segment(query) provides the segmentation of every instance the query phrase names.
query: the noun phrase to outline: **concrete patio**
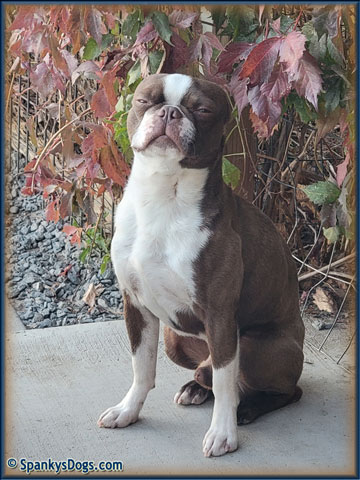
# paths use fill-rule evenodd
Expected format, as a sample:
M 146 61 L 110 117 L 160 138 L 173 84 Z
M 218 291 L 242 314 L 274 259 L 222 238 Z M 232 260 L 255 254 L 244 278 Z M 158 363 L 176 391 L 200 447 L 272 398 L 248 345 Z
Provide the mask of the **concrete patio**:
M 204 459 L 201 449 L 202 439 L 210 423 L 212 402 L 199 406 L 184 407 L 173 404 L 172 399 L 179 386 L 191 378 L 192 372 L 181 369 L 168 360 L 161 344 L 159 350 L 157 388 L 151 391 L 145 404 L 139 421 L 128 428 L 111 430 L 98 428 L 95 421 L 104 409 L 117 403 L 126 392 L 132 380 L 130 352 L 124 322 L 119 321 L 35 330 L 24 330 L 13 311 L 7 310 L 8 331 L 6 341 L 6 447 L 5 462 L 10 458 L 37 461 L 47 460 L 62 461 L 71 458 L 77 461 L 123 461 L 123 473 L 112 473 L 117 476 L 184 475 L 224 476 L 303 475 L 341 476 L 355 474 L 355 395 L 351 376 L 338 366 L 307 346 L 305 350 L 305 365 L 300 384 L 305 394 L 300 402 L 261 418 L 252 424 L 238 428 L 240 443 L 238 451 L 219 458 Z M 7 468 L 5 473 L 17 476 L 24 475 L 16 468 Z

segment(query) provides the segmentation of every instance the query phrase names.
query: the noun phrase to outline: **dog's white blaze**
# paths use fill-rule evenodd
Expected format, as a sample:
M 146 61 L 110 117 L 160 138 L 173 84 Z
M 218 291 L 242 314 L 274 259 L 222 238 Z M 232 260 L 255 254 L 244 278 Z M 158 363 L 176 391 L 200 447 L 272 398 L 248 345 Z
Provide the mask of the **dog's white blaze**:
M 212 419 L 210 427 L 204 438 L 203 445 L 203 449 L 205 456 L 217 456 L 222 455 L 228 451 L 234 451 L 237 447 L 238 443 L 237 428 L 237 409 L 239 401 L 239 390 L 237 385 L 239 370 L 239 345 L 238 345 L 234 359 L 224 367 L 217 369 L 213 367 L 213 391 L 215 399 Z
M 166 103 L 172 105 L 180 105 L 181 101 L 190 88 L 192 82 L 192 78 L 186 75 L 180 74 L 171 74 L 164 77 L 164 95 Z
M 195 300 L 195 291 L 193 263 L 208 240 L 210 231 L 201 227 L 203 222 L 200 206 L 203 194 L 203 190 L 208 174 L 207 169 L 191 169 L 181 168 L 177 161 L 160 157 L 149 162 L 148 154 L 136 153 L 130 178 L 122 200 L 117 210 L 115 221 L 115 233 L 112 244 L 112 260 L 121 289 L 128 291 L 135 304 L 147 308 L 151 313 L 170 326 L 169 319 L 176 321 L 176 312 L 189 311 Z
M 155 318 L 146 309 L 140 309 L 146 322 L 146 327 L 142 332 L 141 342 L 132 358 L 133 374 L 133 383 L 123 400 L 118 404 L 113 407 L 108 408 L 100 417 L 98 421 L 99 425 L 112 428 L 117 427 L 125 427 L 137 420 L 140 411 L 144 403 L 148 393 L 155 385 L 156 363 L 159 332 L 159 320 Z

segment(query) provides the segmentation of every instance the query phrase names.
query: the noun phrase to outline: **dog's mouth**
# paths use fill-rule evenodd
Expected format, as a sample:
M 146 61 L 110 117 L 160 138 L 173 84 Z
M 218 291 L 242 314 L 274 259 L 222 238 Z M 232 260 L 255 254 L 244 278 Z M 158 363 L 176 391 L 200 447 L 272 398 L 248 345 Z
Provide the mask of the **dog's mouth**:
M 139 147 L 134 145 L 132 146 L 134 150 L 142 152 L 152 147 L 156 147 L 163 150 L 169 149 L 175 149 L 184 154 L 184 149 L 181 143 L 182 143 L 180 137 L 166 134 L 165 130 L 159 134 L 158 132 L 153 132 L 153 135 L 149 135 L 145 142 Z
M 149 142 L 148 146 L 153 145 L 155 145 L 160 147 L 165 146 L 173 146 L 177 148 L 178 148 L 176 144 L 173 139 L 172 139 L 168 136 L 169 135 L 163 134 L 153 139 Z
M 183 123 L 183 119 L 179 122 L 166 123 L 159 117 L 154 117 L 147 120 L 143 129 L 137 131 L 132 140 L 132 147 L 134 151 L 143 152 L 150 148 L 154 148 L 165 151 L 170 150 L 176 150 L 185 156 L 193 149 L 194 137 L 193 132 L 189 131 L 189 127 L 184 128 Z

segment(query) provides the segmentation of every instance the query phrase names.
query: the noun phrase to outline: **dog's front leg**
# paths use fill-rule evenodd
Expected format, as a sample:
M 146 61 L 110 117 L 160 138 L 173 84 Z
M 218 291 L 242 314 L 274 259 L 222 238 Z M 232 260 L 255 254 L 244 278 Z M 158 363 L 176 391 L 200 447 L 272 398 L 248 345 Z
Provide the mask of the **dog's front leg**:
M 155 385 L 156 364 L 159 333 L 159 320 L 155 317 L 146 309 L 141 309 L 141 311 L 132 304 L 130 298 L 124 294 L 125 316 L 126 324 L 131 346 L 132 353 L 133 381 L 132 385 L 125 397 L 120 403 L 110 408 L 103 412 L 98 421 L 98 426 L 112 428 L 121 427 L 125 427 L 137 421 L 141 409 L 144 403 L 148 393 Z
M 239 367 L 239 344 L 237 328 L 233 320 L 226 325 L 217 325 L 209 324 L 207 335 L 213 369 L 212 388 L 215 399 L 212 419 L 210 427 L 204 438 L 203 445 L 203 452 L 206 457 L 215 456 L 220 456 L 237 449 L 238 445 L 237 424 L 237 409 L 239 401 L 239 392 L 237 383 Z

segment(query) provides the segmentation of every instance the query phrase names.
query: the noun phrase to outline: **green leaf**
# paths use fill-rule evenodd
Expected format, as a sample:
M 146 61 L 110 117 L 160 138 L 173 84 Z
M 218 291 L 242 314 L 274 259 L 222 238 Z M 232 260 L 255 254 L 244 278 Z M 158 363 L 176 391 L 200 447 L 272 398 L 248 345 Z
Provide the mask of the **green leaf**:
M 212 9 L 212 13 L 211 14 L 213 22 L 215 26 L 215 32 L 217 33 L 218 31 L 222 26 L 226 18 L 225 8 L 221 7 L 217 7 Z
M 156 30 L 159 34 L 162 39 L 168 43 L 173 46 L 171 42 L 172 31 L 170 27 L 168 16 L 162 12 L 158 11 L 156 11 L 152 13 L 151 18 L 153 23 Z
M 101 47 L 99 47 L 97 43 L 93 38 L 89 38 L 89 39 L 85 46 L 83 56 L 82 58 L 85 60 L 93 60 L 98 57 L 101 53 L 103 51 L 108 48 L 108 46 L 112 43 L 114 36 L 111 34 L 106 34 L 102 36 Z
M 334 226 L 336 227 L 323 228 L 323 231 L 324 235 L 330 244 L 331 244 L 335 243 L 338 239 L 340 234 L 340 230 L 338 226 Z
M 115 23 L 115 27 L 112 29 L 111 30 L 112 35 L 117 36 L 119 35 L 120 31 L 120 24 L 121 23 L 117 22 Z
M 240 179 L 240 170 L 224 157 L 223 156 L 222 171 L 222 175 L 224 182 L 232 188 L 234 189 L 238 186 Z
M 280 19 L 280 32 L 284 34 L 289 32 L 292 26 L 294 25 L 295 21 L 295 20 L 288 16 L 284 15 L 282 15 Z
M 241 4 L 227 8 L 226 13 L 228 17 L 228 26 L 223 30 L 222 34 L 231 36 L 234 41 L 239 41 L 254 42 L 258 36 L 257 31 L 259 24 L 255 10 L 255 6 L 249 6 Z
M 331 58 L 336 64 L 343 65 L 343 59 L 339 51 L 334 44 L 330 38 L 329 36 L 327 39 L 327 46 L 328 52 Z
M 102 36 L 101 48 L 101 51 L 103 51 L 109 47 L 109 46 L 112 42 L 114 38 L 114 35 L 110 34 L 112 33 L 108 33 Z
M 141 72 L 141 68 L 139 60 L 137 60 L 131 68 L 128 73 L 128 85 L 132 85 L 134 83 L 140 78 Z
M 122 29 L 121 31 L 123 35 L 131 39 L 131 40 L 135 40 L 136 36 L 139 31 L 140 27 L 140 21 L 139 14 L 140 14 L 139 10 L 135 10 L 135 11 L 127 16 L 122 25 Z
M 306 36 L 307 40 L 311 42 L 312 38 L 313 40 L 313 38 L 315 34 L 318 39 L 317 34 L 312 21 L 308 21 L 310 22 L 305 23 L 302 28 L 301 30 L 304 35 Z
M 338 198 L 341 192 L 339 188 L 336 185 L 329 181 L 320 181 L 315 183 L 301 188 L 312 202 L 318 205 L 321 205 L 335 202 Z
M 302 122 L 307 124 L 312 121 L 314 121 L 317 117 L 316 113 L 312 109 L 308 104 L 304 97 L 300 97 L 296 94 L 292 92 L 289 96 L 286 101 L 286 107 L 293 105 L 296 111 L 299 115 Z
M 150 70 L 151 74 L 155 74 L 157 71 L 159 67 L 164 54 L 165 53 L 159 50 L 157 50 L 149 53 L 149 58 Z
M 309 45 L 309 50 L 310 54 L 314 56 L 317 60 L 325 59 L 327 51 L 327 45 L 326 47 L 327 38 L 327 34 L 323 34 L 319 41 L 318 37 L 316 33 Z
M 86 258 L 89 254 L 91 249 L 89 245 L 88 247 L 84 248 L 81 252 L 79 256 L 80 261 L 83 263 L 85 262 Z
M 325 106 L 326 112 L 327 114 L 335 110 L 339 104 L 340 100 L 340 92 L 341 94 L 339 82 L 336 82 L 332 87 L 331 89 L 325 91 Z
M 101 52 L 101 50 L 98 45 L 96 41 L 92 38 L 89 38 L 89 39 L 85 46 L 82 59 L 87 60 L 92 60 L 99 56 Z
M 102 261 L 100 268 L 100 272 L 102 276 L 105 272 L 108 264 L 110 260 L 110 256 L 109 254 L 105 254 L 102 260 Z

